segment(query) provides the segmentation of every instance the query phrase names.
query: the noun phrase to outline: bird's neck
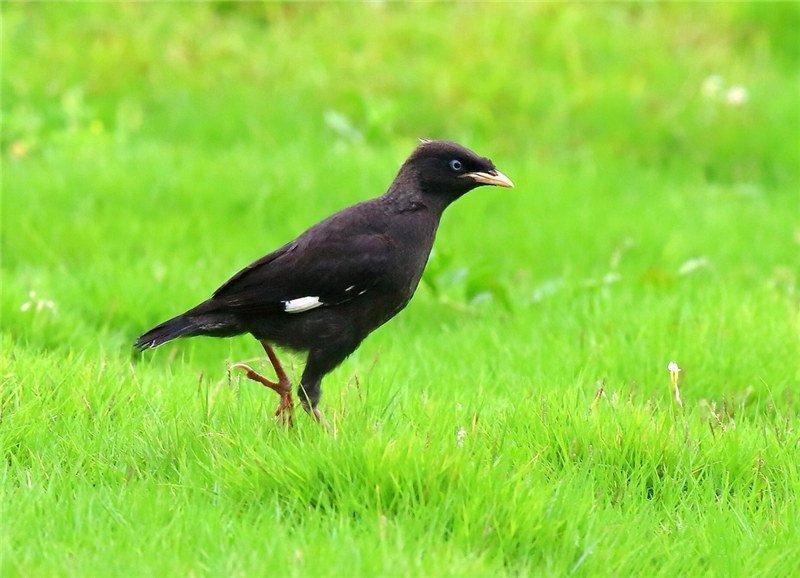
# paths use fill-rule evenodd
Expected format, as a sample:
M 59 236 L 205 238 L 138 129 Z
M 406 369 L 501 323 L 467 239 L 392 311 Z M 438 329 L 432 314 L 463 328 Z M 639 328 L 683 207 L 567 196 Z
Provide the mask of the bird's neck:
M 403 186 L 403 184 L 394 183 L 383 196 L 383 200 L 387 207 L 394 212 L 400 213 L 415 212 L 424 212 L 434 217 L 438 221 L 443 211 L 452 201 L 444 196 L 426 193 L 418 187 L 413 187 Z

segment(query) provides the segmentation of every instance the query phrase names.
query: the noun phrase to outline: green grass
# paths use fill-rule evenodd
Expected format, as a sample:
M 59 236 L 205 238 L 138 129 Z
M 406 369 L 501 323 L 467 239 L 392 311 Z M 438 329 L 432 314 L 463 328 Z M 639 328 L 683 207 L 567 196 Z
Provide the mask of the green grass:
M 0 394 L 0 572 L 1 576 L 788 576 L 800 573 L 800 80 L 797 4 L 605 5 L 503 4 L 450 5 L 76 4 L 5 2 L 2 15 L 2 387 Z M 447 210 L 423 284 L 408 309 L 369 338 L 323 385 L 327 432 L 299 414 L 295 431 L 285 431 L 270 419 L 277 397 L 226 372 L 226 363 L 260 356 L 252 338 L 186 340 L 134 358 L 130 344 L 141 331 L 203 299 L 231 273 L 340 207 L 382 192 L 418 137 L 451 138 L 489 156 L 518 184 L 513 191 L 478 189 Z M 679 362 L 684 412 L 671 401 L 667 362 Z M 736 85 L 746 87 L 745 103 L 727 102 Z

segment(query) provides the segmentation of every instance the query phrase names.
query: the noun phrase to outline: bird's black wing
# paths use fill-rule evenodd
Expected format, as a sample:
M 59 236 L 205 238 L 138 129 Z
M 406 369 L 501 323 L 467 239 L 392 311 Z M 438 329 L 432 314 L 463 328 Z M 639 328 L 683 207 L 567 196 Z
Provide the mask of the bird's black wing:
M 386 236 L 374 231 L 365 231 L 346 233 L 340 229 L 330 234 L 307 234 L 253 263 L 233 276 L 214 293 L 212 300 L 217 307 L 240 312 L 277 312 L 298 313 L 318 307 L 341 304 L 362 295 L 379 284 L 389 271 L 392 249 L 391 242 Z

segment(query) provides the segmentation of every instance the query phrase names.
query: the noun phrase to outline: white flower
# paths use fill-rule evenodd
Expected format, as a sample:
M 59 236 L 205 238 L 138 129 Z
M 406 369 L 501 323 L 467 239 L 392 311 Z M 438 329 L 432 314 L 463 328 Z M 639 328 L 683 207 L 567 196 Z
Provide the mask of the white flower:
M 731 87 L 726 91 L 725 100 L 730 106 L 740 106 L 748 100 L 748 91 L 744 86 L 736 85 Z
M 456 438 L 457 446 L 458 448 L 462 447 L 467 434 L 466 428 L 462 427 L 458 430 Z
M 29 293 L 29 300 L 22 304 L 20 307 L 20 312 L 26 312 L 34 308 L 36 312 L 46 309 L 53 311 L 55 311 L 55 305 L 54 300 L 37 298 L 35 291 L 31 290 Z
M 701 269 L 705 269 L 710 267 L 710 261 L 705 257 L 697 257 L 699 258 L 690 259 L 683 263 L 680 267 L 678 271 L 678 275 L 683 276 L 688 275 L 696 271 Z
M 684 408 L 683 403 L 680 394 L 679 383 L 678 385 L 679 377 L 679 373 L 681 370 L 676 362 L 670 361 L 668 365 L 668 369 L 670 374 L 670 381 L 672 393 L 674 397 L 675 401 L 679 407 Z
M 749 95 L 747 88 L 741 85 L 732 85 L 726 88 L 726 84 L 722 76 L 717 74 L 713 74 L 705 78 L 701 86 L 701 93 L 703 97 L 710 101 L 724 103 L 733 107 L 737 107 L 742 105 L 747 102 Z

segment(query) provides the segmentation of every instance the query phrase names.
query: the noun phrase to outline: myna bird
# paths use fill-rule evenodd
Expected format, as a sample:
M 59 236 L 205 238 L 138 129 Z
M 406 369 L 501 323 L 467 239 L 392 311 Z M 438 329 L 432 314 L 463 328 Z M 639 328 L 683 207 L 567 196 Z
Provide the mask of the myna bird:
M 443 210 L 473 188 L 485 185 L 513 187 L 513 183 L 495 168 L 493 162 L 455 143 L 446 141 L 422 141 L 402 166 L 384 195 L 347 207 L 310 228 L 294 240 L 242 269 L 215 291 L 212 297 L 186 312 L 151 329 L 134 343 L 138 350 L 154 348 L 179 337 L 200 336 L 227 337 L 248 333 L 260 341 L 275 370 L 277 381 L 270 381 L 242 362 L 231 367 L 244 370 L 248 377 L 276 391 L 282 397 L 275 415 L 291 422 L 291 383 L 271 346 L 275 345 L 309 354 L 297 392 L 304 409 L 320 419 L 317 406 L 321 396 L 321 380 L 359 346 L 366 336 L 400 312 L 413 296 L 428 260 Z

